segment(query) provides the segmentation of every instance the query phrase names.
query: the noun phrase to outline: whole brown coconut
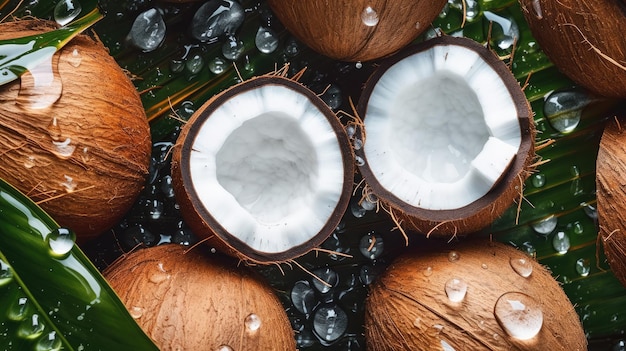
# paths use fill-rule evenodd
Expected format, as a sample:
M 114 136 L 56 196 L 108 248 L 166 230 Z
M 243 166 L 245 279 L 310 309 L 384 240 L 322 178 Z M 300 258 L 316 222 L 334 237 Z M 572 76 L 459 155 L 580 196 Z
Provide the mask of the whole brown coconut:
M 0 176 L 27 194 L 55 219 L 59 224 L 75 231 L 80 241 L 99 234 L 115 225 L 132 205 L 143 186 L 149 163 L 151 143 L 148 123 L 140 98 L 133 84 L 101 43 L 85 35 L 79 35 L 52 57 L 51 69 L 39 69 L 27 73 L 19 80 L 0 86 L 0 143 L 2 158 Z M 55 27 L 47 22 L 31 20 L 0 23 L 0 39 L 14 38 L 49 31 Z
M 626 210 L 626 206 L 624 202 L 626 195 L 624 172 L 626 165 L 626 132 L 623 128 L 626 124 L 626 117 L 622 116 L 608 122 L 603 133 L 600 143 L 596 164 L 597 208 L 598 213 L 599 231 L 602 239 L 604 250 L 611 268 L 618 279 L 626 286 L 626 226 L 622 215 Z
M 393 263 L 372 287 L 366 302 L 365 333 L 368 351 L 433 350 L 586 350 L 586 338 L 579 317 L 558 283 L 544 267 L 520 251 L 500 243 L 471 240 L 458 245 L 403 256 Z
M 543 0 L 520 0 L 523 12 L 533 34 L 541 48 L 555 65 L 566 75 L 575 82 L 602 96 L 626 98 L 626 36 L 621 34 L 626 24 L 626 7 L 623 1 L 613 0 L 592 0 L 588 1 L 566 0 L 553 1 Z
M 136 321 L 162 351 L 186 350 L 252 351 L 261 350 L 296 350 L 295 341 L 289 320 L 281 304 L 269 286 L 256 278 L 243 267 L 230 266 L 214 257 L 202 253 L 201 249 L 186 251 L 183 247 L 171 244 L 136 251 L 106 269 L 103 274 Z
M 408 44 L 427 29 L 446 4 L 445 0 L 418 1 L 414 0 L 396 0 L 392 1 L 382 0 L 367 1 L 363 0 L 341 1 L 313 0 L 306 1 L 296 0 L 268 0 L 269 5 L 279 19 L 294 36 L 316 51 L 331 58 L 346 61 L 367 61 L 390 55 Z

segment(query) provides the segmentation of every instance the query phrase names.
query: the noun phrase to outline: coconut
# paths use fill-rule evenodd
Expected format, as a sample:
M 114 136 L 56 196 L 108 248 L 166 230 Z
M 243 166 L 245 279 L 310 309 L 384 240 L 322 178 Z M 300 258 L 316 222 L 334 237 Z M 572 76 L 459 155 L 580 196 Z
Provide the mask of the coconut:
M 289 320 L 280 302 L 268 285 L 243 267 L 237 268 L 197 248 L 186 252 L 182 246 L 169 244 L 139 250 L 128 255 L 105 270 L 103 274 L 142 329 L 162 351 L 187 350 L 245 351 L 258 350 L 296 350 L 295 341 Z
M 586 1 L 566 0 L 552 1 L 530 0 L 520 0 L 524 16 L 528 23 L 532 33 L 541 48 L 556 66 L 561 71 L 576 83 L 602 96 L 626 98 L 626 36 L 620 34 L 626 25 L 626 9 L 624 1 L 612 0 L 596 0 Z
M 61 225 L 70 228 L 77 233 L 80 241 L 99 234 L 113 226 L 129 210 L 143 186 L 148 171 L 151 143 L 148 122 L 139 96 L 133 84 L 101 43 L 85 35 L 79 35 L 37 68 L 25 73 L 19 80 L 0 86 L 0 143 L 2 158 L 0 177 L 15 186 L 34 200 Z M 0 23 L 0 39 L 15 38 L 49 31 L 55 27 L 47 22 L 33 20 Z
M 354 166 L 348 138 L 339 120 L 323 101 L 303 85 L 279 75 L 268 75 L 249 80 L 230 88 L 213 98 L 198 109 L 184 127 L 173 150 L 172 167 L 173 186 L 183 217 L 196 234 L 218 249 L 246 261 L 261 263 L 284 262 L 304 254 L 320 244 L 335 230 L 349 202 L 353 182 Z
M 424 41 L 384 61 L 366 83 L 357 108 L 358 116 L 362 119 L 363 147 L 355 148 L 361 173 L 369 188 L 401 227 L 436 236 L 450 236 L 471 233 L 487 226 L 521 196 L 524 181 L 529 174 L 529 167 L 534 161 L 534 128 L 531 109 L 520 86 L 506 65 L 485 47 L 470 39 L 446 36 Z
M 446 0 L 426 1 L 405 0 L 383 1 L 379 0 L 335 1 L 268 0 L 269 5 L 282 24 L 298 39 L 317 52 L 337 60 L 350 61 L 367 61 L 387 56 L 399 50 L 415 39 L 428 28 L 446 4 Z
M 586 337 L 577 313 L 559 284 L 544 267 L 522 252 L 508 245 L 480 240 L 465 240 L 457 245 L 440 246 L 432 250 L 404 254 L 390 265 L 387 270 L 372 286 L 366 301 L 365 330 L 367 349 L 372 351 L 403 350 L 586 350 Z
M 624 201 L 626 197 L 626 189 L 624 185 L 624 169 L 626 169 L 626 131 L 622 129 L 626 124 L 626 117 L 622 116 L 613 120 L 609 121 L 605 126 L 600 142 L 596 165 L 597 209 L 599 228 L 599 232 L 610 267 L 622 284 L 626 286 L 626 227 L 622 215 L 626 209 Z

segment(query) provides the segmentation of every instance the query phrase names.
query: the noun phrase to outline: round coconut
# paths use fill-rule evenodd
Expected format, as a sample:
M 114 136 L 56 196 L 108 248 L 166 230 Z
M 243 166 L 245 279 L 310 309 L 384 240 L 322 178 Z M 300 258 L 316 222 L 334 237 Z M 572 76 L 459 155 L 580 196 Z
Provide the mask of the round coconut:
M 578 84 L 601 96 L 626 98 L 626 36 L 620 34 L 626 25 L 626 6 L 623 1 L 613 0 L 595 0 L 587 1 L 565 0 L 554 1 L 536 0 L 520 0 L 523 12 L 533 35 L 541 48 L 560 71 Z
M 624 202 L 626 195 L 624 172 L 626 168 L 626 129 L 626 117 L 621 116 L 613 120 L 609 120 L 605 126 L 600 142 L 596 165 L 597 209 L 598 214 L 599 232 L 602 239 L 603 247 L 612 270 L 621 283 L 626 286 L 626 225 L 621 214 L 625 213 L 626 209 Z
M 236 262 L 221 260 L 197 248 L 186 252 L 183 246 L 169 244 L 139 250 L 130 254 L 106 269 L 103 273 L 110 285 L 119 296 L 133 318 L 162 351 L 195 350 L 238 351 L 267 350 L 296 350 L 295 341 L 289 320 L 280 302 L 268 285 L 243 267 L 236 267 Z
M 445 36 L 431 39 L 410 47 L 384 61 L 366 83 L 357 108 L 362 123 L 360 136 L 363 146 L 356 150 L 360 172 L 371 191 L 404 229 L 417 231 L 428 235 L 451 237 L 474 232 L 488 226 L 521 196 L 524 181 L 530 173 L 530 167 L 535 160 L 533 115 L 522 89 L 506 65 L 488 49 L 471 39 Z
M 183 217 L 196 234 L 221 251 L 244 260 L 264 264 L 287 261 L 304 254 L 321 244 L 336 229 L 347 207 L 351 196 L 354 173 L 354 162 L 348 138 L 343 127 L 336 116 L 320 98 L 303 85 L 278 75 L 269 75 L 251 79 L 228 89 L 210 100 L 194 113 L 183 129 L 174 147 L 172 159 L 173 186 Z
M 144 184 L 150 160 L 151 144 L 149 127 L 140 98 L 133 84 L 101 43 L 86 35 L 79 35 L 53 56 L 48 49 L 35 54 L 45 58 L 44 62 L 12 82 L 0 86 L 0 145 L 2 149 L 2 163 L 0 167 L 0 177 L 15 186 L 34 200 L 62 226 L 72 229 L 81 241 L 102 233 L 117 223 L 133 204 Z M 35 20 L 21 20 L 0 24 L 0 40 L 42 33 L 56 28 L 51 23 Z
M 578 315 L 559 284 L 544 267 L 524 253 L 508 245 L 480 240 L 466 240 L 460 244 L 437 248 L 431 251 L 406 254 L 391 264 L 388 269 L 372 286 L 366 301 L 365 330 L 367 349 L 372 351 L 429 350 L 586 350 L 587 341 Z
M 332 2 L 316 0 L 303 1 L 297 0 L 268 0 L 268 4 L 284 26 L 298 39 L 317 52 L 337 60 L 350 61 L 367 61 L 390 55 L 410 43 L 428 28 L 446 4 L 445 0 L 418 1 L 412 0 L 400 0 L 388 1 L 374 0 L 338 1 Z

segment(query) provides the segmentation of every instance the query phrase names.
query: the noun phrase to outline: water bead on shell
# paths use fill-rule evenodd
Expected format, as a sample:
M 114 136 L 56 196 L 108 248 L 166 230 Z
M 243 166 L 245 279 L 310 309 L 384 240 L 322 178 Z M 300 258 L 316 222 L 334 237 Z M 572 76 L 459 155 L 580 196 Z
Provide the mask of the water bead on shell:
M 466 282 L 462 279 L 458 278 L 452 278 L 445 283 L 445 292 L 449 300 L 454 303 L 458 303 L 463 301 L 467 292 L 468 286 Z
M 368 6 L 362 11 L 361 16 L 362 23 L 370 27 L 377 25 L 379 21 L 379 17 L 377 11 L 375 11 L 372 7 Z
M 500 297 L 497 301 L 494 310 L 494 314 L 498 322 L 506 333 L 512 337 L 522 340 L 527 340 L 536 336 L 542 328 L 543 322 L 543 314 L 540 304 L 530 296 L 520 292 L 507 292 Z
M 525 278 L 527 278 L 532 274 L 533 268 L 532 263 L 530 259 L 524 258 L 511 258 L 510 260 L 510 264 L 513 270 L 519 275 Z
M 247 332 L 249 333 L 253 333 L 257 332 L 260 328 L 262 324 L 262 322 L 259 316 L 253 313 L 252 313 L 245 317 L 244 324 Z

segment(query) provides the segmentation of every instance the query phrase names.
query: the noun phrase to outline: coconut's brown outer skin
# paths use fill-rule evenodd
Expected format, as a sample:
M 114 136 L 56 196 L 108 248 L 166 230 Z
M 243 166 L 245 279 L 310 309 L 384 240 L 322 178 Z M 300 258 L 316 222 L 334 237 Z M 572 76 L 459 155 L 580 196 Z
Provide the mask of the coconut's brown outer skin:
M 520 251 L 500 243 L 477 240 L 465 240 L 458 244 L 427 251 L 414 252 L 398 258 L 372 286 L 366 301 L 365 330 L 367 349 L 371 351 L 395 351 L 442 350 L 442 339 L 456 350 L 548 350 L 579 351 L 586 350 L 587 341 L 578 315 L 559 284 L 544 267 Z M 508 292 L 521 292 L 541 303 L 543 315 L 543 325 L 538 335 L 525 341 L 509 337 L 494 316 L 494 306 L 499 297 Z M 468 286 L 464 300 L 458 303 L 450 302 L 444 290 L 447 281 L 454 278 L 464 280 Z M 526 279 L 512 269 L 509 258 L 524 258 L 533 264 L 532 274 Z M 458 254 L 456 261 L 449 259 L 452 251 Z
M 417 52 L 425 50 L 437 45 L 460 45 L 473 49 L 498 72 L 505 82 L 516 104 L 522 140 L 519 151 L 506 173 L 484 197 L 464 207 L 453 210 L 431 210 L 410 206 L 380 185 L 369 167 L 364 151 L 367 147 L 367 131 L 365 131 L 364 147 L 354 152 L 366 162 L 358 167 L 366 182 L 403 229 L 416 231 L 429 236 L 444 238 L 467 235 L 487 227 L 516 201 L 520 199 L 525 179 L 530 175 L 536 157 L 534 149 L 535 130 L 532 110 L 520 86 L 506 65 L 487 49 L 470 39 L 445 36 L 429 40 L 408 48 L 383 62 L 380 67 L 369 79 L 360 98 L 357 108 L 360 117 L 366 120 L 367 103 L 377 81 L 388 67 L 394 63 Z
M 617 120 L 609 120 L 605 126 L 600 142 L 596 165 L 597 211 L 598 211 L 599 233 L 602 239 L 603 247 L 612 271 L 622 284 L 626 286 L 626 223 L 623 216 L 626 211 L 626 179 L 623 174 L 626 167 L 626 130 L 622 129 L 626 126 L 626 116 L 621 115 Z
M 575 82 L 602 96 L 626 98 L 626 36 L 620 34 L 626 26 L 626 7 L 622 1 L 614 0 L 590 0 L 586 1 L 570 0 L 551 1 L 547 0 L 520 0 L 524 16 L 534 37 L 542 49 L 559 70 Z M 610 62 L 615 60 L 617 64 Z
M 131 207 L 144 184 L 150 160 L 151 143 L 148 122 L 138 94 L 133 84 L 109 54 L 102 44 L 84 35 L 79 35 L 57 53 L 59 74 L 62 84 L 62 94 L 59 100 L 50 107 L 39 110 L 23 107 L 16 102 L 21 83 L 19 79 L 0 87 L 0 152 L 2 156 L 1 177 L 27 194 L 55 219 L 59 224 L 75 231 L 80 242 L 100 234 L 112 227 Z M 0 39 L 39 33 L 52 30 L 48 22 L 24 20 L 0 24 Z M 55 155 L 49 127 L 53 117 L 57 119 L 62 141 L 68 138 L 76 149 L 68 159 L 62 159 Z M 65 176 L 71 177 L 75 190 L 69 193 L 63 183 L 68 182 Z M 75 62 L 74 49 L 81 60 L 78 67 L 74 67 Z
M 268 4 L 279 19 L 294 36 L 314 50 L 333 59 L 345 61 L 367 61 L 390 55 L 408 44 L 427 29 L 446 4 L 446 0 L 362 0 L 340 1 L 318 0 L 268 0 Z M 378 13 L 379 21 L 375 26 L 364 25 L 361 14 L 368 6 Z
M 181 214 L 194 233 L 210 245 L 224 253 L 249 263 L 260 264 L 273 264 L 277 262 L 285 262 L 305 254 L 321 244 L 335 230 L 348 206 L 351 196 L 355 166 L 354 161 L 354 155 L 344 128 L 334 114 L 323 101 L 307 88 L 290 79 L 275 75 L 267 75 L 254 78 L 236 85 L 211 98 L 196 111 L 182 129 L 172 152 L 172 161 L 171 165 L 172 183 L 176 198 L 181 208 Z M 229 233 L 207 212 L 194 193 L 192 182 L 190 178 L 187 154 L 191 151 L 195 130 L 200 127 L 202 120 L 212 113 L 211 111 L 241 91 L 255 88 L 265 84 L 273 84 L 290 87 L 306 95 L 321 111 L 325 111 L 326 117 L 335 130 L 341 151 L 343 155 L 344 173 L 342 194 L 336 207 L 324 227 L 319 230 L 318 234 L 305 243 L 283 252 L 269 254 L 256 251 Z
M 195 350 L 218 350 L 220 346 L 227 345 L 238 351 L 275 350 L 296 350 L 295 341 L 289 320 L 280 302 L 268 285 L 254 276 L 243 267 L 230 266 L 223 261 L 197 248 L 189 251 L 178 245 L 171 244 L 137 250 L 105 270 L 104 275 L 136 321 L 162 351 Z M 256 314 L 261 320 L 260 328 L 254 332 L 247 332 L 244 322 L 249 314 Z

